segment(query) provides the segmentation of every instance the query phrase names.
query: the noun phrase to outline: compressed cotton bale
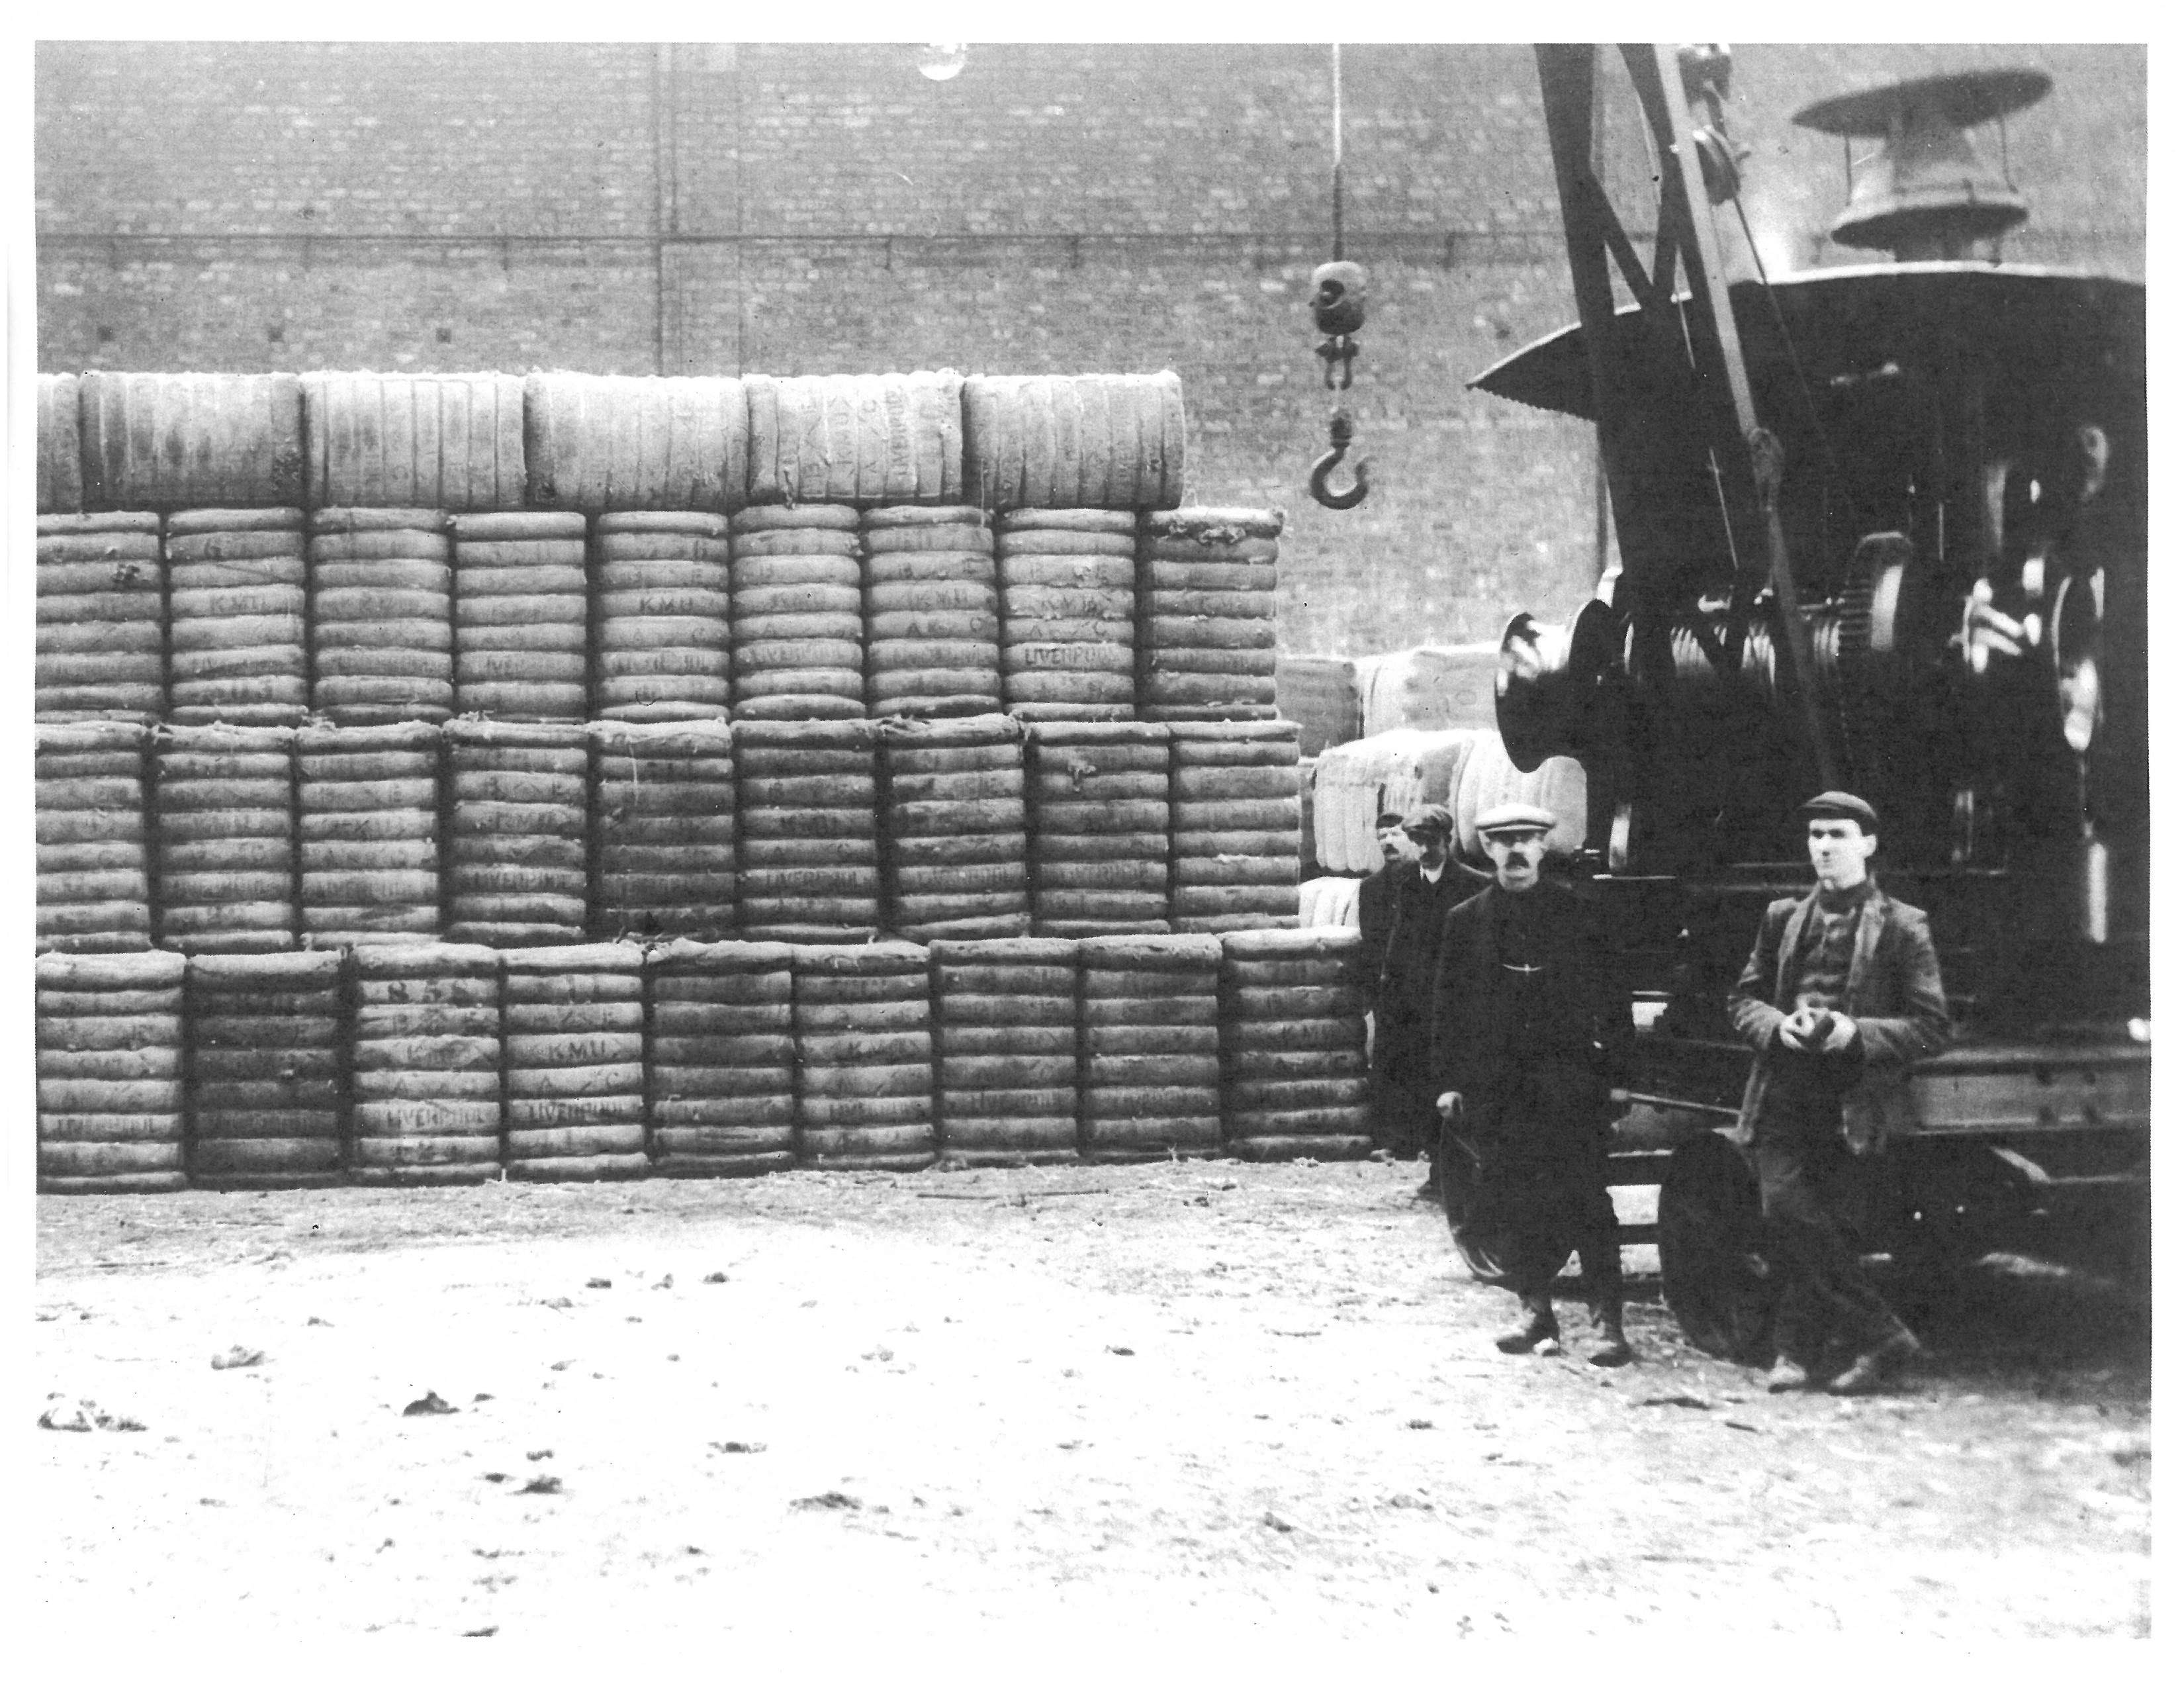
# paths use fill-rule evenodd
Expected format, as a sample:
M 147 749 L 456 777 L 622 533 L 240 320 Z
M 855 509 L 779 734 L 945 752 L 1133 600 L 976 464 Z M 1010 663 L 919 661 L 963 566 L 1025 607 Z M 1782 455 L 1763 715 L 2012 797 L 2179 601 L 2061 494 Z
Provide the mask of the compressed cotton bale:
M 372 726 L 300 728 L 296 740 L 302 933 L 316 947 L 390 943 L 412 947 L 440 933 L 444 858 L 442 831 L 443 751 L 441 728 L 426 721 Z
M 741 382 L 734 377 L 608 376 L 561 371 L 532 371 L 523 382 L 528 502 L 535 506 L 601 511 L 725 512 L 742 504 L 748 462 L 748 401 Z
M 866 944 L 797 944 L 792 956 L 798 1066 L 797 1162 L 816 1167 L 911 1169 L 930 1164 L 935 1154 L 928 956 L 923 947 L 899 941 Z
M 327 1186 L 343 1180 L 346 1077 L 350 1019 L 343 952 L 307 951 L 261 955 L 192 956 L 186 979 L 190 1072 L 188 1164 L 192 1184 L 203 1188 L 249 1189 Z
M 597 721 L 588 729 L 593 748 L 593 825 L 597 869 L 593 905 L 594 930 L 600 935 L 723 940 L 736 932 L 736 802 L 733 741 L 727 724 L 716 721 L 646 724 Z
M 525 502 L 523 383 L 520 376 L 488 372 L 414 375 L 319 371 L 303 376 L 304 444 L 308 464 L 309 498 L 279 500 L 320 507 L 376 507 L 467 511 L 516 510 Z
M 588 838 L 591 760 L 589 732 L 580 723 L 525 723 L 457 719 L 443 728 L 447 762 L 446 827 L 448 846 L 443 896 L 448 939 L 504 949 L 579 944 L 586 935 L 589 916 Z
M 1297 918 L 1301 830 L 1296 725 L 1285 722 L 1180 722 L 1170 724 L 1170 788 L 1172 916 L 1178 931 L 1212 933 L 1295 925 Z
M 501 1162 L 504 1096 L 500 958 L 489 948 L 436 943 L 383 942 L 358 946 L 351 959 L 355 1020 L 352 1040 L 351 1162 L 354 1179 L 367 1184 L 438 1184 L 480 1182 L 498 1173 Z
M 1169 931 L 1170 854 L 1169 729 L 1152 723 L 1073 723 L 1040 721 L 1027 728 L 1028 794 L 1034 932 L 1043 936 L 1070 938 L 1110 933 L 1162 933 Z
M 1299 722 L 1301 755 L 1317 758 L 1326 748 L 1362 738 L 1365 733 L 1360 680 L 1361 660 L 1332 655 L 1279 654 L 1275 666 L 1276 704 L 1282 718 Z
M 1022 937 L 1028 933 L 1030 917 L 1022 725 L 1006 716 L 990 715 L 944 721 L 889 721 L 878 732 L 883 924 L 891 931 L 916 941 Z
M 997 517 L 1004 699 L 1011 712 L 1026 720 L 1129 720 L 1135 716 L 1135 627 L 1138 598 L 1131 565 L 1135 518 L 1125 511 L 1015 510 Z
M 1022 508 L 1128 510 L 1172 507 L 1180 502 L 1185 471 L 1185 421 L 1180 379 L 1173 370 L 1153 375 L 971 376 L 963 384 L 966 502 L 1001 510 Z
M 953 370 L 895 374 L 786 377 L 755 375 L 742 378 L 749 408 L 747 499 L 754 504 L 949 504 L 963 502 L 962 380 Z
M 1273 719 L 1275 714 L 1275 606 L 1277 542 L 1284 517 L 1279 510 L 1195 507 L 1143 512 L 1139 518 L 1138 595 L 1138 707 L 1145 718 L 1178 721 Z
M 1218 1154 L 1221 1145 L 1218 1024 L 1219 943 L 1210 936 L 1098 936 L 1078 940 L 1080 1146 L 1087 1160 L 1122 1161 Z
M 1223 936 L 1221 1027 L 1224 1131 L 1229 1152 L 1244 1159 L 1355 1159 L 1370 1154 L 1373 1144 L 1368 1094 L 1362 934 L 1351 928 L 1322 928 L 1290 931 L 1229 932 Z
M 370 726 L 410 721 L 437 722 L 448 718 L 455 704 L 451 547 L 445 510 L 336 508 L 312 511 L 309 526 L 313 711 L 339 726 Z
M 296 728 L 218 726 L 164 726 L 153 733 L 148 814 L 153 839 L 153 889 L 160 946 L 194 953 L 255 953 L 297 948 L 299 935 Z
M 1456 847 L 1464 859 L 1484 866 L 1490 861 L 1477 831 L 1478 816 L 1501 805 L 1517 802 L 1545 809 L 1556 817 L 1556 825 L 1546 837 L 1550 854 L 1574 855 L 1585 844 L 1588 817 L 1587 788 L 1583 765 L 1572 756 L 1549 757 L 1529 774 L 1518 770 L 1510 760 L 1498 733 L 1478 733 L 1462 766 L 1457 770 L 1446 802 L 1456 820 Z
M 640 721 L 727 719 L 732 694 L 730 543 L 726 517 L 705 512 L 616 511 L 598 517 L 593 535 L 594 624 L 598 647 L 593 679 L 593 715 L 599 719 Z
M 987 513 L 968 506 L 953 505 L 928 509 L 889 507 L 866 510 L 861 519 L 866 711 L 869 715 L 955 716 L 996 712 L 1001 703 L 1001 665 L 996 580 Z
M 295 507 L 305 503 L 303 403 L 298 377 L 292 374 L 159 374 L 92 371 L 80 378 L 80 416 L 84 506 L 93 510 L 171 510 L 196 507 Z
M 79 377 L 73 374 L 41 374 L 36 378 L 36 510 L 39 514 L 78 512 L 82 509 L 83 487 L 81 448 Z
M 930 946 L 937 1117 L 940 1151 L 948 1158 L 970 1164 L 1044 1164 L 1078 1159 L 1078 1086 L 1074 1023 L 1077 989 L 1076 945 L 1067 939 L 1014 938 L 994 940 L 937 940 Z
M 157 513 L 130 511 L 85 515 L 41 515 L 36 521 L 37 621 L 35 638 L 34 710 L 41 721 L 131 720 L 150 723 L 163 716 L 166 705 L 165 568 Z
M 856 717 L 864 714 L 865 677 L 863 599 L 856 510 L 844 504 L 787 507 L 760 505 L 740 511 L 731 520 L 731 668 L 733 715 L 738 719 L 798 720 Z
M 36 821 L 36 948 L 75 953 L 143 950 L 151 943 L 150 867 L 145 788 L 148 728 L 133 721 L 39 724 L 34 737 L 34 801 Z
M 38 1085 L 38 1188 L 42 1194 L 160 1192 L 185 1187 L 183 1098 L 186 1088 L 178 1063 L 183 1040 L 183 957 L 149 950 L 135 955 L 40 955 L 35 964 Z M 138 1072 L 159 1076 L 125 1076 L 98 1052 L 111 1047 Z
M 642 1176 L 648 1169 L 644 1059 L 643 949 L 633 944 L 610 943 L 504 950 L 501 954 L 506 1116 L 506 1168 L 510 1177 L 537 1181 L 589 1180 Z
M 796 943 L 842 942 L 872 935 L 881 921 L 877 723 L 860 721 L 738 721 L 735 727 L 738 924 L 745 938 Z
M 181 725 L 294 726 L 303 720 L 310 699 L 309 659 L 306 648 L 304 513 L 294 506 L 252 510 L 192 509 L 175 512 L 166 523 L 166 552 L 170 565 L 169 636 L 171 652 L 168 718 Z M 218 655 L 217 671 L 198 673 L 196 652 Z
M 1499 642 L 1487 641 L 1458 646 L 1425 645 L 1358 659 L 1357 666 L 1360 699 L 1360 737 L 1399 729 L 1494 731 L 1496 725 L 1496 688 L 1500 658 Z
M 733 1176 L 785 1170 L 794 1162 L 796 1108 L 794 991 L 790 945 L 735 941 L 706 944 L 677 939 L 649 951 L 646 962 L 646 1073 L 654 1173 L 666 1176 Z
M 499 511 L 451 515 L 455 705 L 457 714 L 530 722 L 576 723 L 585 719 L 589 702 L 590 604 L 587 585 L 587 518 L 577 512 Z

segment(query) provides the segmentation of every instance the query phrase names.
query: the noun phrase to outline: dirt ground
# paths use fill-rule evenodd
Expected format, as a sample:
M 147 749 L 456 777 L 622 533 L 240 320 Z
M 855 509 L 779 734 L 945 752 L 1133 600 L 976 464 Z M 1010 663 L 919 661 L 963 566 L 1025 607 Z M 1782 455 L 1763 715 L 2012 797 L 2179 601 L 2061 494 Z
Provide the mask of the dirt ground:
M 1409 1200 L 1417 1167 L 1376 1163 L 1256 1167 L 1223 1162 L 598 1185 L 40 1200 L 35 1340 L 15 1411 L 93 1428 L 31 1432 L 32 1609 L 42 1627 L 286 1639 L 387 1630 L 575 1642 L 613 1634 L 822 1639 L 855 1617 L 905 1639 L 1016 1625 L 1051 1638 L 1113 1633 L 1562 1637 L 1661 1631 L 1957 1639 L 2146 1635 L 2151 1621 L 2148 1319 L 2116 1285 L 1992 1256 L 1970 1287 L 1917 1312 L 1935 1357 L 1895 1395 L 1858 1401 L 1766 1396 L 1757 1375 L 1682 1345 L 1636 1249 L 1635 1367 L 1617 1373 L 1491 1349 L 1512 1301 L 1462 1276 L 1437 1212 Z M 216 1368 L 237 1346 L 263 1359 Z

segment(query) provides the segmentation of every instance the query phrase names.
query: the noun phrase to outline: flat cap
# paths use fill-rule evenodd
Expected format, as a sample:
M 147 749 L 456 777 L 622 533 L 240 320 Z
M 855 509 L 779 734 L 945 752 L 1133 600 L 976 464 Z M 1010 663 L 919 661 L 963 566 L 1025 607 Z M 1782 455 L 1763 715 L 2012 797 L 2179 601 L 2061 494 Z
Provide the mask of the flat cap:
M 1393 811 L 1380 812 L 1376 820 L 1374 828 L 1375 832 L 1401 827 L 1404 823 L 1403 815 Z
M 1798 815 L 1807 819 L 1843 819 L 1856 822 L 1864 833 L 1877 833 L 1877 816 L 1872 806 L 1864 799 L 1852 794 L 1838 790 L 1829 790 L 1816 795 L 1800 806 Z
M 1510 802 L 1493 806 L 1479 816 L 1475 828 L 1480 837 L 1509 836 L 1551 833 L 1559 822 L 1554 813 L 1536 805 L 1520 802 Z
M 1433 833 L 1445 838 L 1452 837 L 1455 830 L 1453 816 L 1445 805 L 1426 804 L 1413 808 L 1405 816 L 1401 824 L 1407 834 Z

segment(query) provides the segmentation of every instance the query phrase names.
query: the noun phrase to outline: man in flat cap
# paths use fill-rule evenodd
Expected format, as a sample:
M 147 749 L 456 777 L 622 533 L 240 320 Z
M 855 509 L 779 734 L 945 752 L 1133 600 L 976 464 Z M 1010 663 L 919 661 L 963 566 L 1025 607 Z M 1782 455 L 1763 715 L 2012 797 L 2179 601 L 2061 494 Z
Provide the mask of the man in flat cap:
M 1847 1340 L 1856 1357 L 1825 1384 L 1830 1393 L 1857 1396 L 1877 1389 L 1919 1353 L 1919 1345 L 1871 1281 L 1833 1201 L 1848 1156 L 1874 1149 L 1908 1111 L 1907 1065 L 1944 1045 L 1951 1031 L 1938 961 L 1924 912 L 1881 892 L 1868 869 L 1879 838 L 1871 805 L 1848 792 L 1826 791 L 1801 807 L 1816 886 L 1808 896 L 1772 902 L 1728 1006 L 1737 1033 L 1755 1053 L 1735 1135 L 1758 1177 L 1765 1248 L 1786 1283 L 1776 1307 L 1777 1361 L 1766 1382 L 1773 1392 L 1807 1387 L 1833 1340 Z
M 1607 1186 L 1607 1156 L 1618 1088 L 1626 1084 L 1634 1049 L 1630 1010 L 1613 950 L 1587 902 L 1572 889 L 1541 877 L 1553 814 L 1529 804 L 1507 804 L 1481 815 L 1477 830 L 1496 867 L 1496 883 L 1451 911 L 1444 924 L 1434 1005 L 1439 1111 L 1478 1162 L 1467 1212 L 1458 1212 L 1454 1176 L 1445 1178 L 1451 1226 L 1465 1222 L 1504 1241 L 1504 1263 L 1522 1309 L 1518 1324 L 1496 1340 L 1502 1352 L 1558 1352 L 1560 1333 L 1551 1288 L 1574 1246 L 1580 1257 L 1594 1323 L 1586 1357 L 1594 1365 L 1619 1366 L 1634 1358 L 1624 1334 L 1618 1225 Z
M 1454 818 L 1443 805 L 1424 805 L 1410 811 L 1401 824 L 1416 858 L 1384 867 L 1386 936 L 1377 956 L 1368 943 L 1366 964 L 1373 979 L 1374 1028 L 1372 1090 L 1376 1145 L 1399 1156 L 1434 1153 L 1440 1124 L 1434 1104 L 1432 996 L 1437 950 L 1445 916 L 1474 886 L 1451 858 Z M 1438 1200 L 1440 1187 L 1431 1167 L 1416 1194 L 1420 1200 Z
M 1364 961 L 1368 983 L 1376 986 L 1379 967 L 1385 954 L 1393 918 L 1393 868 L 1415 859 L 1417 852 L 1402 829 L 1402 815 L 1393 811 L 1383 811 L 1376 821 L 1375 835 L 1383 865 L 1360 884 L 1357 905 Z

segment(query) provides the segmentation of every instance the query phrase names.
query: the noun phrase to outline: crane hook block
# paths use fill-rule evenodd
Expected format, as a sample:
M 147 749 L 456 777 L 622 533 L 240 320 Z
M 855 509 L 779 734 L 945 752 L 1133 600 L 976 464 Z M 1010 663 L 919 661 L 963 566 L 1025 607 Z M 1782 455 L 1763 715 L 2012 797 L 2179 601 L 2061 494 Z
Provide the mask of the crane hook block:
M 1330 418 L 1329 429 L 1329 449 L 1315 461 L 1308 479 L 1308 491 L 1316 502 L 1329 509 L 1340 510 L 1356 508 L 1362 503 L 1368 491 L 1368 462 L 1361 458 L 1355 465 L 1352 485 L 1346 491 L 1331 491 L 1329 478 L 1346 456 L 1354 437 L 1354 424 L 1347 413 L 1338 410 Z

